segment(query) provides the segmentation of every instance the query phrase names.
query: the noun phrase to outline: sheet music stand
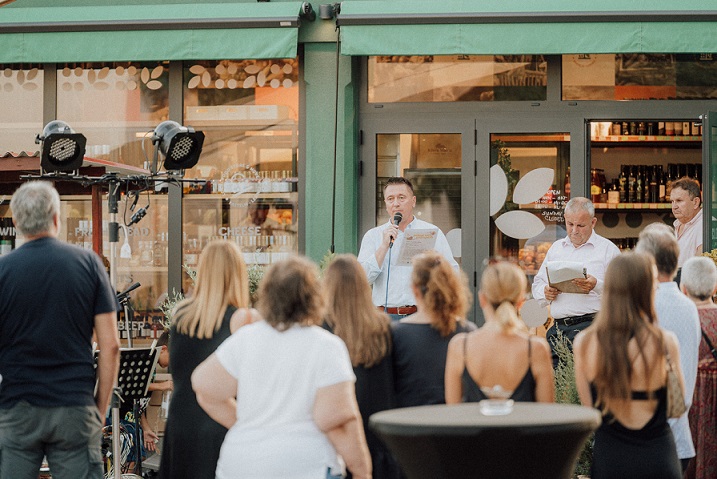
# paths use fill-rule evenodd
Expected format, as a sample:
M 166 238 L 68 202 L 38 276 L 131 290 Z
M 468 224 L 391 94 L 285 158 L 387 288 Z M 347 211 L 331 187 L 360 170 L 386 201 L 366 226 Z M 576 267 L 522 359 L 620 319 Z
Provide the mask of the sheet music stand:
M 113 391 L 111 403 L 112 411 L 112 437 L 114 478 L 121 479 L 128 476 L 121 473 L 120 436 L 119 438 L 120 420 L 119 414 L 120 408 L 120 402 L 133 401 L 134 418 L 135 424 L 134 441 L 136 454 L 135 473 L 139 472 L 140 476 L 134 477 L 141 477 L 141 448 L 139 434 L 139 416 L 137 412 L 137 401 L 146 397 L 158 360 L 161 348 L 157 348 L 153 345 L 149 348 L 120 348 L 120 365 L 117 384 Z

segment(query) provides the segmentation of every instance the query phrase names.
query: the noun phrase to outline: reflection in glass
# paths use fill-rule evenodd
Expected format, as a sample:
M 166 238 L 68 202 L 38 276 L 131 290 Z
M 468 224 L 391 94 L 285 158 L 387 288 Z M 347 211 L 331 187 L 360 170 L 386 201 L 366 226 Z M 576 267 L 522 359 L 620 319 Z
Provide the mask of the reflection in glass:
M 422 56 L 386 56 L 368 57 L 368 101 L 372 103 L 479 101 L 539 101 L 547 99 L 547 63 L 542 55 L 507 55 L 485 56 L 453 55 L 426 55 Z
M 168 65 L 163 62 L 129 62 L 113 63 L 104 63 L 59 65 L 57 73 L 57 117 L 71 124 L 76 131 L 81 132 L 87 137 L 86 157 L 103 159 L 143 168 L 148 159 L 142 149 L 142 139 L 161 122 L 168 119 Z
M 41 65 L 28 64 L 26 65 L 0 65 L 0 143 L 2 147 L 1 156 L 9 151 L 17 154 L 24 151 L 33 152 L 40 150 L 34 142 L 35 136 L 43 127 L 43 91 L 44 73 Z
M 717 56 L 711 53 L 693 54 L 583 54 L 562 56 L 562 100 L 651 100 L 658 99 L 667 100 L 712 99 L 717 98 Z
M 383 197 L 383 188 L 387 179 L 396 176 L 403 176 L 412 181 L 417 199 L 414 215 L 419 218 L 435 225 L 443 231 L 447 238 L 456 259 L 460 264 L 461 192 L 461 134 L 380 134 L 376 136 L 377 146 L 376 225 L 389 221 Z
M 531 134 L 491 135 L 490 203 L 491 223 L 490 255 L 518 260 L 531 281 L 541 265 L 547 251 L 554 241 L 565 236 L 563 209 L 570 195 L 564 192 L 563 178 L 568 177 L 569 153 L 569 134 Z
M 237 242 L 244 252 L 247 263 L 263 265 L 280 260 L 289 253 L 298 251 L 298 118 L 299 114 L 298 59 L 273 59 L 269 60 L 230 60 L 186 62 L 184 66 L 184 92 L 185 124 L 202 130 L 206 136 L 200 161 L 196 167 L 185 172 L 185 178 L 205 179 L 206 183 L 186 184 L 184 202 L 184 253 L 190 264 L 207 242 L 215 238 L 229 238 Z M 192 285 L 185 281 L 185 292 Z

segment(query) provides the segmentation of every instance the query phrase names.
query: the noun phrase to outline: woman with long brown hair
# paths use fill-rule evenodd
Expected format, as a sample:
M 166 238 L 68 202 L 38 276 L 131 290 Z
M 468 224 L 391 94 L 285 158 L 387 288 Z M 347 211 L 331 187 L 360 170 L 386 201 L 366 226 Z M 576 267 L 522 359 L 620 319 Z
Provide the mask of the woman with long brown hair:
M 404 407 L 445 403 L 444 380 L 446 358 L 449 341 L 457 333 L 475 330 L 475 325 L 466 321 L 465 316 L 470 305 L 470 296 L 465 275 L 455 271 L 444 257 L 435 251 L 429 251 L 414 257 L 411 285 L 416 300 L 417 312 L 392 325 L 392 331 L 395 386 L 397 406 Z
M 684 386 L 679 359 L 679 348 L 675 335 L 658 327 L 654 305 L 654 294 L 657 284 L 657 270 L 651 257 L 640 253 L 625 253 L 612 260 L 607 269 L 601 307 L 593 324 L 577 336 L 574 346 L 576 383 L 581 401 L 584 405 L 600 408 L 604 420 L 595 435 L 591 477 L 595 479 L 620 477 L 641 478 L 681 478 L 682 474 L 674 439 L 667 421 L 667 372 L 670 365 L 678 376 L 684 396 Z
M 368 420 L 371 414 L 393 408 L 393 371 L 390 353 L 391 349 L 390 318 L 372 304 L 371 290 L 365 272 L 354 256 L 347 254 L 336 256 L 325 271 L 323 281 L 328 300 L 326 322 L 329 328 L 345 342 L 356 378 L 356 396 L 372 461 L 374 479 L 387 479 L 400 477 L 400 469 L 388 450 L 368 427 Z
M 485 325 L 474 332 L 456 335 L 450 342 L 446 364 L 445 383 L 446 403 L 475 402 L 488 398 L 480 387 L 493 388 L 498 386 L 511 394 L 511 400 L 522 401 L 554 402 L 554 382 L 550 347 L 545 339 L 530 335 L 525 324 L 518 316 L 518 310 L 524 301 L 527 288 L 526 274 L 516 265 L 508 262 L 498 262 L 487 267 L 482 276 L 479 295 L 479 301 L 485 317 Z
M 217 240 L 209 243 L 204 249 L 200 257 L 194 294 L 177 305 L 174 314 L 174 321 L 170 333 L 170 368 L 174 384 L 174 390 L 170 404 L 165 432 L 165 440 L 161 458 L 160 477 L 172 479 L 185 478 L 214 478 L 219 452 L 227 429 L 210 418 L 200 407 L 193 391 L 190 378 L 196 366 L 213 353 L 220 344 L 242 325 L 258 318 L 258 312 L 246 309 L 249 305 L 248 272 L 242 253 L 236 244 L 225 240 Z

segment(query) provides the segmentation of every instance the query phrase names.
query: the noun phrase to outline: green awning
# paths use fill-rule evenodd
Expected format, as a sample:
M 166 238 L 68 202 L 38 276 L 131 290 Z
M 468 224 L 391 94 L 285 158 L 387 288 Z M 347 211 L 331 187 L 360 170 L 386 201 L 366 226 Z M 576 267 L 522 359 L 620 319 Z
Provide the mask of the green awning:
M 337 16 L 341 40 L 341 53 L 347 55 L 538 54 L 625 53 L 692 53 L 717 52 L 717 0 L 682 3 L 671 0 L 605 0 L 589 3 L 572 0 L 446 0 L 430 2 L 399 1 L 343 1 Z
M 219 59 L 294 58 L 297 54 L 299 17 L 303 10 L 304 2 L 247 3 L 206 3 L 162 5 L 155 4 L 143 5 L 20 7 L 21 1 L 0 9 L 0 63 L 84 62 Z

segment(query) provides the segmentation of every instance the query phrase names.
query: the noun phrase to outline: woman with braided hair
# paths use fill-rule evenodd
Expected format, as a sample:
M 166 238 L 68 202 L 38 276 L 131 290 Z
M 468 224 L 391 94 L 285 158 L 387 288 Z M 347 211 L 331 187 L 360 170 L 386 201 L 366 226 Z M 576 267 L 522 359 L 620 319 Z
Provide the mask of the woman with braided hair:
M 446 403 L 475 402 L 488 398 L 480 388 L 500 388 L 515 401 L 554 402 L 554 383 L 550 349 L 545 339 L 530 335 L 525 324 L 518 316 L 518 310 L 524 301 L 527 284 L 525 273 L 516 265 L 508 262 L 498 262 L 488 266 L 482 276 L 479 295 L 479 300 L 485 319 L 485 325 L 473 332 L 456 335 L 449 344 L 445 375 L 445 387 Z

